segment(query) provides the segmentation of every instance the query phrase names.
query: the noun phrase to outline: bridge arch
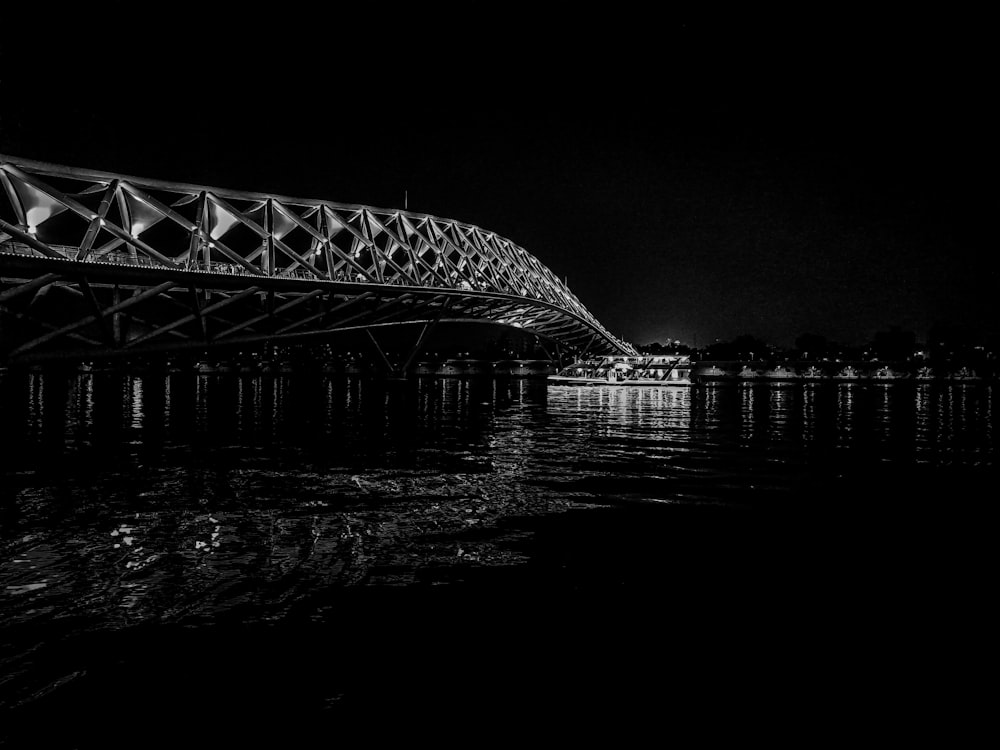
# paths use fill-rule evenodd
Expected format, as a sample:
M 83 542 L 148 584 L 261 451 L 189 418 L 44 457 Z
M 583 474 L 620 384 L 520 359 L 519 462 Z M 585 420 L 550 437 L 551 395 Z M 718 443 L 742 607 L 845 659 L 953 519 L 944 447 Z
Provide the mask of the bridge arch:
M 560 344 L 568 350 L 633 354 L 634 347 L 610 334 L 557 276 L 524 248 L 495 233 L 470 224 L 414 212 L 177 183 L 75 168 L 0 155 L 0 357 L 9 362 L 93 357 L 305 338 L 358 328 L 437 322 L 489 322 L 516 328 Z

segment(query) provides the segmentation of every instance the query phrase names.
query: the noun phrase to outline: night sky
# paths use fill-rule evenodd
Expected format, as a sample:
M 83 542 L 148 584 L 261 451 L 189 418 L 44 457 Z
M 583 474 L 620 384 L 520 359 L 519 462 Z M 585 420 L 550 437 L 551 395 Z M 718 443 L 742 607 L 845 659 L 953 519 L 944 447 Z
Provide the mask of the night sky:
M 784 346 L 806 331 L 858 344 L 894 324 L 924 337 L 934 323 L 955 323 L 981 333 L 997 333 L 997 127 L 984 18 L 766 18 L 641 16 L 638 11 L 587 15 L 568 5 L 542 16 L 542 6 L 505 5 L 473 13 L 313 10 L 288 3 L 226 18 L 199 5 L 174 4 L 144 18 L 128 5 L 105 3 L 123 15 L 103 26 L 82 10 L 51 28 L 51 18 L 26 18 L 0 42 L 0 152 L 46 161 L 171 180 L 399 208 L 407 193 L 410 209 L 478 224 L 520 243 L 560 276 L 610 331 L 639 344 L 673 338 L 701 345 L 747 333 Z

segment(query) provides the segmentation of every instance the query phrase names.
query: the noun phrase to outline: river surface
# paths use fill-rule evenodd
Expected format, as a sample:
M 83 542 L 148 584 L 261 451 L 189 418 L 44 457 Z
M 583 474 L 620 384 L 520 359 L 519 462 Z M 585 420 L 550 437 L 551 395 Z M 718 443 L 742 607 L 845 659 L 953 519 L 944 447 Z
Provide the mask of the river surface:
M 671 720 L 708 705 L 746 705 L 772 677 L 785 686 L 774 699 L 817 721 L 829 704 L 803 698 L 851 672 L 859 715 L 891 716 L 868 677 L 924 686 L 951 662 L 926 647 L 932 622 L 976 623 L 979 578 L 987 563 L 986 512 L 994 502 L 998 461 L 995 387 L 987 384 L 725 384 L 675 388 L 551 387 L 537 380 L 423 379 L 405 383 L 302 376 L 52 374 L 0 373 L 0 695 L 7 739 L 25 746 L 144 746 L 152 735 L 190 746 L 224 746 L 238 736 L 291 742 L 298 732 L 389 726 L 404 715 L 431 734 L 465 719 L 499 730 L 532 716 L 584 729 L 592 718 L 638 711 Z

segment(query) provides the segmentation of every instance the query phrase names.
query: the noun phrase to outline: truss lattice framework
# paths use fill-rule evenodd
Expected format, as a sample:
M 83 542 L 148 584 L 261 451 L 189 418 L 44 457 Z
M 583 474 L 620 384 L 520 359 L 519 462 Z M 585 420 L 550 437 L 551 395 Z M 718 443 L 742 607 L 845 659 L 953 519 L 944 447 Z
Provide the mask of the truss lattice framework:
M 203 279 L 228 276 L 222 294 L 240 294 L 239 287 L 262 296 L 278 282 L 288 301 L 324 294 L 347 301 L 355 296 L 384 300 L 405 298 L 408 290 L 424 305 L 430 300 L 449 300 L 438 313 L 461 311 L 462 319 L 479 319 L 519 327 L 572 346 L 634 354 L 634 347 L 612 336 L 550 270 L 516 243 L 479 227 L 424 214 L 159 181 L 61 166 L 0 155 L 0 181 L 6 201 L 0 196 L 0 259 L 19 253 L 21 290 L 38 279 L 25 281 L 25 263 L 37 258 L 40 278 L 47 272 L 50 282 L 76 278 L 86 270 L 89 281 L 72 283 L 93 304 L 97 321 L 119 311 L 100 304 L 93 289 L 112 265 L 178 279 L 177 272 L 197 274 L 200 281 L 171 284 L 158 295 L 184 287 L 206 291 L 214 287 Z M 0 276 L 12 274 L 0 264 Z M 146 293 L 158 288 L 146 282 Z M 132 296 L 144 293 L 136 286 Z

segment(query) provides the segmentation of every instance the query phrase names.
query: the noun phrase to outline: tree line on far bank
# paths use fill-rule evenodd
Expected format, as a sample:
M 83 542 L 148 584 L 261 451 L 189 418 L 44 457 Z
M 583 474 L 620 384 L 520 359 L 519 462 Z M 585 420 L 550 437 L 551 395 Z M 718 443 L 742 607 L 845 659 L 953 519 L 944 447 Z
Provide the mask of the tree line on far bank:
M 906 362 L 922 359 L 930 364 L 974 367 L 995 366 L 1000 352 L 1000 335 L 985 336 L 957 326 L 937 325 L 931 328 L 925 341 L 918 341 L 916 333 L 897 326 L 876 333 L 870 342 L 862 344 L 846 344 L 831 340 L 822 335 L 806 332 L 797 337 L 793 348 L 780 347 L 748 333 L 741 334 L 728 341 L 719 341 L 698 349 L 678 343 L 652 343 L 638 347 L 641 352 L 649 354 L 687 354 L 698 360 L 752 361 L 757 360 L 780 361 L 820 361 L 824 360 Z

